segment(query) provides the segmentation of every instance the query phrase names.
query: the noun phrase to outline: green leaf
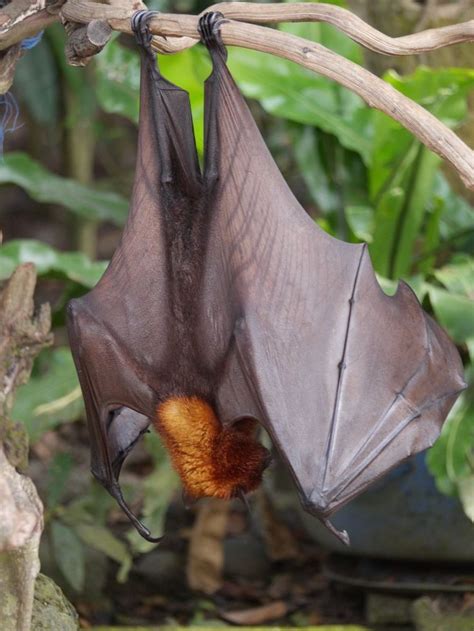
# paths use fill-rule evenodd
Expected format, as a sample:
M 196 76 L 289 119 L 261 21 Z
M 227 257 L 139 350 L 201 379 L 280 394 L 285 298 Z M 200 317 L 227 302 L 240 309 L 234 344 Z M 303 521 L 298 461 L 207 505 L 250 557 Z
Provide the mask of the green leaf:
M 373 234 L 375 225 L 374 222 L 374 212 L 373 207 L 362 205 L 360 206 L 346 206 L 345 210 L 346 218 L 351 229 L 357 238 L 367 243 L 371 243 L 373 239 Z
M 452 293 L 428 284 L 428 292 L 432 306 L 438 320 L 456 343 L 463 343 L 474 338 L 474 301 L 464 295 Z
M 12 416 L 25 424 L 31 443 L 35 443 L 44 433 L 62 423 L 76 420 L 83 415 L 83 401 L 81 392 L 70 350 L 64 347 L 60 347 L 52 350 L 48 349 L 42 352 L 35 363 L 35 371 L 29 382 L 18 389 L 16 400 L 13 409 Z
M 470 252 L 474 252 L 474 239 L 473 210 L 471 204 L 465 199 L 453 191 L 445 177 L 441 172 L 438 172 L 435 178 L 433 192 L 434 198 L 434 202 L 442 206 L 442 212 L 440 220 L 440 236 L 443 241 L 449 240 L 457 236 L 456 243 L 462 245 L 465 240 L 465 251 Z
M 43 39 L 35 48 L 34 53 L 25 55 L 19 62 L 16 69 L 13 87 L 14 92 L 27 107 L 35 121 L 40 125 L 54 126 L 59 119 L 60 95 L 60 84 L 58 70 L 55 59 L 48 42 Z
M 85 561 L 83 545 L 78 537 L 72 529 L 64 525 L 59 520 L 54 520 L 51 524 L 51 531 L 52 545 L 55 559 L 61 571 L 68 582 L 75 591 L 81 592 L 84 586 L 85 576 Z
M 396 122 L 380 112 L 374 112 L 375 131 L 372 156 L 370 162 L 370 200 L 375 209 L 376 230 L 370 249 L 375 269 L 380 273 L 392 278 L 406 275 L 410 272 L 425 213 L 439 203 L 435 198 L 436 173 L 440 160 L 417 141 L 409 132 Z M 384 78 L 400 91 L 417 101 L 451 126 L 461 123 L 466 114 L 466 96 L 474 87 L 474 71 L 462 69 L 435 69 L 419 68 L 413 74 L 401 77 L 390 71 Z M 422 244 L 422 251 L 428 249 Z M 434 234 L 432 228 L 430 238 Z
M 463 506 L 464 511 L 470 520 L 474 522 L 474 474 L 460 479 L 458 482 L 459 495 Z
M 441 283 L 451 292 L 463 295 L 474 301 L 474 258 L 467 255 L 458 255 L 451 263 L 439 269 L 432 271 L 435 277 Z
M 47 500 L 47 506 L 49 512 L 56 507 L 59 503 L 73 465 L 73 461 L 71 455 L 66 453 L 58 453 L 54 456 L 53 460 L 48 469 Z
M 103 553 L 107 556 L 121 565 L 118 575 L 119 582 L 125 582 L 127 576 L 132 564 L 132 557 L 126 545 L 118 539 L 105 527 L 94 524 L 78 523 L 75 527 L 75 531 L 82 541 L 89 546 Z
M 322 160 L 321 151 L 317 130 L 309 126 L 295 126 L 292 132 L 293 145 L 298 166 L 313 199 L 323 213 L 334 213 L 340 208 L 341 202 L 339 193 L 331 181 L 329 174 Z
M 399 186 L 393 186 L 383 196 L 378 202 L 374 211 L 374 223 L 375 227 L 372 240 L 370 244 L 370 254 L 374 268 L 378 273 L 387 278 L 391 278 L 390 271 L 390 264 L 394 243 L 394 237 L 397 231 L 397 219 L 405 203 L 406 195 L 403 187 Z
M 140 62 L 138 53 L 121 46 L 118 40 L 113 40 L 97 57 L 97 94 L 100 105 L 105 111 L 122 115 L 136 123 L 138 122 L 139 108 Z M 191 104 L 196 141 L 198 151 L 202 152 L 203 146 L 203 95 L 204 89 L 203 82 L 210 71 L 210 62 L 207 55 L 193 48 L 171 56 L 160 56 L 159 61 L 160 72 L 170 81 L 188 92 Z
M 441 162 L 439 157 L 425 148 L 420 146 L 419 156 L 411 174 L 403 206 L 398 217 L 397 228 L 394 234 L 394 238 L 389 265 L 390 276 L 397 278 L 409 274 L 416 240 L 424 218 L 425 211 L 428 201 L 432 194 L 432 189 L 435 173 Z
M 391 69 L 383 78 L 398 90 L 424 107 L 449 126 L 454 127 L 460 124 L 466 117 L 468 113 L 467 97 L 474 88 L 474 69 L 466 68 L 431 68 L 424 66 L 420 66 L 410 75 L 400 75 Z
M 96 56 L 97 90 L 97 97 L 100 105 L 106 112 L 119 114 L 137 123 L 139 111 L 140 63 L 140 59 L 137 52 L 121 46 L 116 39 L 108 44 L 101 53 Z
M 441 492 L 452 495 L 459 494 L 459 483 L 466 478 L 471 477 L 474 471 L 474 408 L 470 399 L 473 394 L 466 391 L 457 401 L 445 423 L 440 437 L 427 454 L 427 466 L 435 478 L 437 486 Z
M 58 276 L 66 278 L 89 288 L 95 286 L 103 274 L 108 263 L 104 261 L 98 262 L 92 262 L 85 254 L 78 252 L 61 252 L 48 245 L 39 241 L 26 239 L 10 241 L 0 246 L 0 280 L 8 278 L 16 267 L 22 263 L 31 262 L 35 264 L 39 276 Z
M 110 192 L 103 192 L 69 179 L 58 176 L 48 171 L 40 164 L 24 153 L 15 152 L 6 154 L 0 164 L 0 184 L 15 184 L 21 187 L 36 201 L 57 204 L 84 218 L 95 220 L 109 221 L 121 226 L 125 221 L 127 214 L 128 202 L 118 194 Z
M 315 126 L 337 137 L 342 145 L 359 153 L 365 160 L 369 160 L 371 149 L 371 111 L 358 96 L 327 79 L 310 72 L 289 61 L 254 51 L 239 49 L 229 51 L 229 67 L 240 88 L 247 97 L 258 99 L 265 110 L 274 115 L 297 122 Z

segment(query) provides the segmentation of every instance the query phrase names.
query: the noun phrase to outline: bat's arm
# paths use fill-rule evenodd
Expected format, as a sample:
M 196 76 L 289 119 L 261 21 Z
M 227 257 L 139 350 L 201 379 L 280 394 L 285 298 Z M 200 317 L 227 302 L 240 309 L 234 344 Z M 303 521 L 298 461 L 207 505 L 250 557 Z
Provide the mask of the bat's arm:
M 93 475 L 116 500 L 139 533 L 150 542 L 159 542 L 162 537 L 152 537 L 149 530 L 140 522 L 125 502 L 118 480 L 120 467 L 129 449 L 129 444 L 134 444 L 148 424 L 147 417 L 123 407 L 118 413 L 110 408 L 107 402 L 115 398 L 115 389 L 122 391 L 126 397 L 127 384 L 116 380 L 113 367 L 124 365 L 123 357 L 118 356 L 115 347 L 109 343 L 104 343 L 106 334 L 79 299 L 70 302 L 68 308 L 68 329 L 72 353 L 77 370 L 84 399 L 91 449 L 91 470 Z M 125 379 L 130 378 L 129 372 L 124 371 Z

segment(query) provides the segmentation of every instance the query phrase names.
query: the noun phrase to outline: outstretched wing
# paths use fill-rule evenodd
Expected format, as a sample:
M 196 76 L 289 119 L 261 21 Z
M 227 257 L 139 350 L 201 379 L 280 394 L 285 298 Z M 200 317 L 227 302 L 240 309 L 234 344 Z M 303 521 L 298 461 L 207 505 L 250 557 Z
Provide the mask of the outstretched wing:
M 239 407 L 239 392 L 244 407 L 254 407 L 294 474 L 305 508 L 324 519 L 403 459 L 432 445 L 459 391 L 464 387 L 460 358 L 452 342 L 424 312 L 408 285 L 401 283 L 395 296 L 386 296 L 376 281 L 366 246 L 343 243 L 324 233 L 307 215 L 288 188 L 269 153 L 245 103 L 227 69 L 222 51 L 213 49 L 214 71 L 206 85 L 208 164 L 217 164 L 219 205 L 213 222 L 205 294 L 222 297 L 225 288 L 232 287 L 236 323 L 232 374 L 223 382 L 219 404 L 224 418 L 234 415 Z

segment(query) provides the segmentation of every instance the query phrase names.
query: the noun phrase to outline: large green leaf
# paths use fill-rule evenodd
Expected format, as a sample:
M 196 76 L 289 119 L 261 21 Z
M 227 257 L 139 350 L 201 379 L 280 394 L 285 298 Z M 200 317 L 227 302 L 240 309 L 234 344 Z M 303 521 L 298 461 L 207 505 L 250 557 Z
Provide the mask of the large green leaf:
M 51 126 L 57 123 L 59 114 L 60 94 L 60 84 L 59 75 L 54 56 L 48 43 L 43 39 L 35 48 L 34 53 L 25 55 L 19 62 L 15 74 L 13 91 L 27 107 L 35 121 L 40 125 L 46 125 Z
M 448 264 L 434 271 L 433 273 L 437 280 L 445 286 L 450 291 L 465 296 L 474 302 L 474 258 L 467 255 L 459 255 Z
M 455 494 L 459 493 L 458 485 L 467 478 L 472 478 L 474 471 L 474 407 L 469 399 L 473 395 L 468 393 L 463 395 L 457 402 L 443 428 L 441 436 L 432 448 L 427 453 L 427 464 L 436 481 L 437 486 L 444 494 Z M 463 490 L 467 495 L 467 489 Z
M 16 267 L 23 263 L 30 262 L 34 263 L 40 276 L 60 276 L 76 282 L 89 288 L 95 286 L 107 267 L 107 261 L 93 262 L 84 254 L 79 252 L 61 252 L 47 244 L 34 240 L 12 240 L 0 246 L 0 280 L 8 278 Z
M 469 340 L 474 340 L 474 301 L 471 299 L 461 294 L 453 293 L 437 287 L 429 286 L 428 292 L 430 297 L 430 301 L 432 305 L 437 318 L 440 323 L 448 332 L 455 342 L 459 343 L 463 343 Z
M 304 69 L 290 61 L 250 50 L 236 49 L 229 53 L 229 67 L 240 88 L 247 97 L 258 99 L 266 111 L 274 115 L 297 122 L 315 126 L 335 136 L 344 147 L 356 151 L 366 160 L 370 158 L 371 144 L 371 111 L 359 97 L 329 80 Z
M 474 88 L 474 69 L 468 68 L 431 68 L 424 66 L 419 66 L 412 74 L 402 76 L 393 71 L 389 71 L 383 78 L 398 90 L 424 107 L 450 127 L 455 127 L 466 118 L 468 111 L 467 97 Z
M 58 176 L 48 171 L 40 164 L 26 154 L 18 152 L 6 153 L 0 164 L 0 184 L 15 184 L 21 187 L 35 200 L 59 205 L 86 219 L 99 220 L 107 220 L 119 225 L 123 224 L 127 215 L 128 202 L 118 194 L 111 192 L 104 192 L 63 177 Z
M 126 545 L 112 534 L 106 527 L 95 524 L 77 523 L 74 528 L 76 533 L 83 542 L 93 548 L 103 553 L 110 558 L 121 565 L 117 579 L 121 582 L 125 581 L 132 564 L 132 557 Z
M 73 529 L 63 524 L 57 520 L 53 520 L 51 524 L 51 531 L 52 545 L 55 559 L 61 571 L 69 583 L 75 591 L 81 592 L 84 586 L 85 576 L 85 559 L 83 545 Z
M 393 278 L 410 274 L 415 247 L 427 210 L 434 207 L 434 186 L 440 160 L 417 141 L 406 129 L 382 113 L 374 112 L 375 132 L 369 172 L 371 206 L 375 208 L 375 230 L 371 253 L 376 270 L 383 275 Z M 466 96 L 474 87 L 474 70 L 450 69 L 446 70 L 419 68 L 412 75 L 401 77 L 392 72 L 388 73 L 385 79 L 403 93 L 419 102 L 449 125 L 454 126 L 462 121 L 466 114 Z
M 140 61 L 138 53 L 120 45 L 117 40 L 112 40 L 96 58 L 97 84 L 97 97 L 102 108 L 107 112 L 119 114 L 128 118 L 134 122 L 138 122 L 139 107 Z
M 379 205 L 376 215 L 376 227 L 371 252 L 375 268 L 380 272 L 391 278 L 397 278 L 410 274 L 415 242 L 420 231 L 428 201 L 432 195 L 432 190 L 435 173 L 440 163 L 440 158 L 421 145 L 417 144 L 417 154 L 415 159 L 408 169 L 402 174 L 406 176 L 401 187 L 390 188 L 390 193 L 396 195 L 398 203 L 392 206 L 390 194 L 384 195 Z
M 77 420 L 83 414 L 83 403 L 81 391 L 71 354 L 68 348 L 62 347 L 43 351 L 35 364 L 35 371 L 29 382 L 18 389 L 12 415 L 15 420 L 22 421 L 25 425 L 32 443 L 36 442 L 45 432 L 64 422 Z

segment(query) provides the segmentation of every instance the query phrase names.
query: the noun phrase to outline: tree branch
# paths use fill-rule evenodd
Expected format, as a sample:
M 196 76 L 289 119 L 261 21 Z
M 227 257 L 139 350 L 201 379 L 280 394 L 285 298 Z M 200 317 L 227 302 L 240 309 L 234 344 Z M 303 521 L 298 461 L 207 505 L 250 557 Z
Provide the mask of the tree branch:
M 259 4 L 234 2 L 217 4 L 205 10 L 218 10 L 231 20 L 220 27 L 223 43 L 268 53 L 287 59 L 337 82 L 359 95 L 368 105 L 385 113 L 399 122 L 425 145 L 453 165 L 467 187 L 474 190 L 474 152 L 459 137 L 425 109 L 370 72 L 321 45 L 287 33 L 257 25 L 285 21 L 322 21 L 330 23 L 367 48 L 384 54 L 397 55 L 415 54 L 462 42 L 474 41 L 474 20 L 459 24 L 420 32 L 405 37 L 391 38 L 381 33 L 350 12 L 334 5 L 301 3 L 289 4 Z M 62 19 L 77 23 L 89 23 L 94 20 L 104 20 L 115 30 L 131 34 L 130 18 L 136 10 L 144 7 L 140 0 L 109 0 L 110 4 L 106 5 L 86 0 L 68 0 L 61 8 Z M 150 30 L 154 33 L 153 46 L 157 51 L 167 53 L 176 52 L 191 47 L 199 40 L 198 27 L 199 16 L 166 14 L 160 14 L 150 22 Z M 4 46 L 5 25 L 0 31 L 0 49 Z

